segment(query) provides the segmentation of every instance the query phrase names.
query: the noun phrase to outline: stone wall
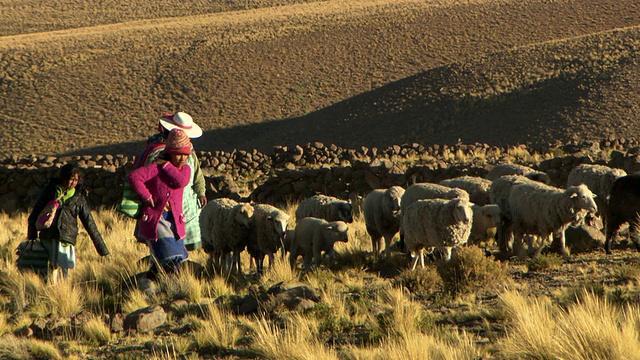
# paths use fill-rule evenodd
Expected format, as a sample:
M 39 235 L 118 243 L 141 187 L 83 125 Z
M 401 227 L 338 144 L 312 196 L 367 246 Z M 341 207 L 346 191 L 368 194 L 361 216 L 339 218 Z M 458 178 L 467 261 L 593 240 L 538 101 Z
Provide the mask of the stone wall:
M 292 147 L 275 147 L 272 154 L 241 150 L 230 152 L 198 152 L 207 185 L 207 198 L 228 197 L 237 199 L 246 198 L 261 202 L 277 204 L 294 201 L 319 193 L 331 195 L 346 199 L 358 195 L 364 195 L 375 188 L 384 188 L 395 185 L 406 186 L 415 182 L 435 182 L 462 175 L 485 176 L 492 166 L 499 163 L 514 162 L 534 167 L 549 174 L 553 185 L 564 186 L 569 170 L 581 163 L 598 163 L 623 169 L 629 173 L 640 170 L 640 150 L 635 140 L 608 139 L 603 141 L 560 144 L 545 149 L 533 150 L 523 145 L 504 148 L 482 144 L 433 145 L 428 147 L 418 144 L 395 145 L 385 149 L 370 148 L 350 149 L 316 143 Z M 90 190 L 90 202 L 95 207 L 112 207 L 120 200 L 124 175 L 130 169 L 133 159 L 123 155 L 64 156 L 63 157 L 43 156 L 4 159 L 0 164 L 0 210 L 7 212 L 23 211 L 31 207 L 45 183 L 65 163 L 73 162 L 83 169 L 83 181 Z

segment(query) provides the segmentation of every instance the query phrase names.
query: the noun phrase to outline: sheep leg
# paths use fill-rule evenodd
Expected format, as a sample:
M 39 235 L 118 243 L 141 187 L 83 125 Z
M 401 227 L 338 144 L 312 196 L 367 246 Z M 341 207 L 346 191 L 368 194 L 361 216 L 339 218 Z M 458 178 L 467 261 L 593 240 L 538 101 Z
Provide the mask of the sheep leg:
M 566 246 L 565 228 L 563 228 L 560 232 L 560 243 L 562 255 L 565 261 L 569 261 L 570 259 L 570 257 L 567 251 Z
M 255 258 L 256 264 L 256 273 L 258 274 L 262 274 L 263 270 L 264 262 L 264 254 L 260 254 Z
M 310 269 L 313 259 L 313 253 L 309 252 L 307 252 L 303 257 L 303 268 L 306 270 Z
M 640 252 L 640 235 L 638 232 L 638 230 L 640 226 L 640 221 L 636 220 L 637 221 L 632 222 L 629 227 L 629 236 L 632 241 L 633 242 L 636 249 L 636 250 Z
M 240 251 L 234 251 L 233 254 L 231 266 L 232 266 L 232 270 L 238 273 L 241 273 L 242 271 L 240 255 Z
M 386 257 L 390 256 L 391 251 L 390 246 L 391 248 L 391 242 L 393 238 L 393 236 L 385 236 L 384 239 L 385 244 L 385 248 L 383 252 L 384 256 Z
M 505 257 L 508 257 L 512 249 L 509 246 L 512 239 L 512 231 L 511 221 L 505 219 L 500 222 L 496 236 L 496 242 L 498 243 L 500 256 L 501 255 Z
M 380 253 L 382 242 L 382 236 L 378 236 L 376 237 L 373 236 L 371 237 L 372 241 L 372 248 L 373 254 L 377 257 Z
M 269 267 L 272 268 L 274 264 L 275 258 L 275 254 L 273 253 L 269 253 L 268 255 L 269 263 Z
M 617 234 L 619 229 L 622 224 L 623 223 L 618 220 L 614 220 L 615 217 L 609 216 L 609 219 L 607 224 L 605 228 L 606 228 L 606 235 L 605 246 L 604 244 L 606 254 L 610 254 L 612 253 L 611 248 L 611 244 L 613 237 Z
M 523 233 L 519 230 L 515 231 L 514 230 L 514 235 L 513 250 L 514 254 L 521 260 L 525 260 L 527 258 L 527 254 L 525 249 L 524 248 L 524 233 Z
M 413 260 L 411 270 L 414 271 L 415 271 L 419 259 L 423 259 L 422 256 L 422 249 L 416 251 L 416 255 L 414 259 Z M 412 252 L 408 252 L 411 254 L 412 254 Z M 410 256 L 411 258 L 411 255 Z
M 292 269 L 295 269 L 295 264 L 297 259 L 297 255 L 295 250 L 292 249 L 289 255 L 289 262 Z
M 452 247 L 445 247 L 444 250 L 444 255 L 445 261 L 450 261 L 452 254 Z

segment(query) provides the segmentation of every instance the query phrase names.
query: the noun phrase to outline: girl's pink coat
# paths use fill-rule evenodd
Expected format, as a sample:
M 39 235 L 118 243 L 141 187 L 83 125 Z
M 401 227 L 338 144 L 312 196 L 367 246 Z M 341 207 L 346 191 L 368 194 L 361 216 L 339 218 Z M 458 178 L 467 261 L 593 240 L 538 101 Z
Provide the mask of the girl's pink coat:
M 143 199 L 153 198 L 154 207 L 144 206 L 142 211 L 142 215 L 138 222 L 138 232 L 136 235 L 142 238 L 150 240 L 157 240 L 157 225 L 167 202 L 169 202 L 175 225 L 176 224 L 178 239 L 185 238 L 185 217 L 182 210 L 183 194 L 183 188 L 189 183 L 191 171 L 189 165 L 184 165 L 179 169 L 174 166 L 168 161 L 161 165 L 153 163 L 137 169 L 128 174 L 128 179 L 130 184 L 134 191 Z

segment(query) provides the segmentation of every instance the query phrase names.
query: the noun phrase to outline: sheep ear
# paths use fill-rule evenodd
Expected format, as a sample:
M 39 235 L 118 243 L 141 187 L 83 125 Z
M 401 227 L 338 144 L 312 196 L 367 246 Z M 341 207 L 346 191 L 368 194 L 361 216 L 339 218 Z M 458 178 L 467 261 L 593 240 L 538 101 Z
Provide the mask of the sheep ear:
M 578 194 L 574 192 L 574 193 L 571 194 L 570 198 L 572 199 L 577 197 L 578 195 Z

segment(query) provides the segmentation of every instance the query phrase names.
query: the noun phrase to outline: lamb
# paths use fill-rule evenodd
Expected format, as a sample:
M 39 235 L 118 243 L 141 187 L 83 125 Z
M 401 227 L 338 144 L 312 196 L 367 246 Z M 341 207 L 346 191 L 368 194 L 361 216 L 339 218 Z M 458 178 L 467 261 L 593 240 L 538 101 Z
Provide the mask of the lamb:
M 319 266 L 322 252 L 327 253 L 331 264 L 333 262 L 335 255 L 334 243 L 337 241 L 348 242 L 348 225 L 342 221 L 329 222 L 323 219 L 310 217 L 306 217 L 297 222 L 293 239 L 292 240 L 290 257 L 289 258 L 291 267 L 295 269 L 295 263 L 299 255 L 303 255 L 303 265 L 304 269 L 309 269 L 313 260 L 314 266 Z
M 210 200 L 202 210 L 199 219 L 202 237 L 203 250 L 211 256 L 215 264 L 220 265 L 224 262 L 228 262 L 228 256 L 232 253 L 231 263 L 228 270 L 234 270 L 241 271 L 240 254 L 244 249 L 248 241 L 253 220 L 254 209 L 253 206 L 247 203 L 240 203 L 228 198 Z
M 455 198 L 469 200 L 469 195 L 464 189 L 455 188 L 433 183 L 416 183 L 409 186 L 405 191 L 401 199 L 401 212 L 403 215 L 408 207 L 418 200 L 439 198 L 444 199 L 457 199 Z
M 365 224 L 368 233 L 371 237 L 373 250 L 374 255 L 379 255 L 381 248 L 381 242 L 384 237 L 385 244 L 384 254 L 388 255 L 392 239 L 399 230 L 400 224 L 400 211 L 401 199 L 405 191 L 401 186 L 393 186 L 388 189 L 377 189 L 368 194 L 365 198 L 363 208 Z
M 509 175 L 521 175 L 531 180 L 537 181 L 546 184 L 550 184 L 550 177 L 546 173 L 537 171 L 529 167 L 523 165 L 513 164 L 499 164 L 492 168 L 487 175 L 487 179 L 493 181 L 497 179 L 502 176 Z
M 482 205 L 472 204 L 473 218 L 471 232 L 468 243 L 477 245 L 482 242 L 486 242 L 490 240 L 496 232 L 497 227 L 501 224 L 501 217 L 500 215 L 501 211 L 498 205 L 494 204 Z
M 295 212 L 296 222 L 306 217 L 314 217 L 324 219 L 330 222 L 339 221 L 343 221 L 347 223 L 353 222 L 352 211 L 352 207 L 349 202 L 333 197 L 325 195 L 316 195 L 301 201 Z
M 408 257 L 417 252 L 412 268 L 414 271 L 419 260 L 424 269 L 423 248 L 436 248 L 442 252 L 448 261 L 451 257 L 452 248 L 465 244 L 471 232 L 473 213 L 470 201 L 463 199 L 455 199 L 451 200 L 440 199 L 419 200 L 409 206 L 403 214 L 403 220 L 404 238 Z
M 510 217 L 513 223 L 514 245 L 517 249 L 516 253 L 522 258 L 521 249 L 524 234 L 539 236 L 542 243 L 532 257 L 537 256 L 546 244 L 550 244 L 554 233 L 559 233 L 560 248 L 565 259 L 569 259 L 565 245 L 565 229 L 576 219 L 576 214 L 583 210 L 595 213 L 597 209 L 593 193 L 583 184 L 562 189 L 536 182 L 515 184 L 511 189 L 508 201 L 508 206 L 510 213 Z M 529 240 L 529 251 L 532 251 L 532 242 Z
M 611 188 L 615 180 L 628 174 L 624 170 L 596 164 L 581 164 L 572 169 L 568 176 L 567 187 L 581 184 L 585 184 L 596 196 L 595 200 L 602 218 L 602 222 L 606 226 L 607 222 L 608 204 L 608 200 Z
M 462 176 L 441 181 L 439 185 L 444 185 L 453 188 L 463 189 L 469 193 L 470 201 L 477 205 L 485 205 L 490 203 L 490 197 L 488 191 L 492 181 L 481 177 L 473 176 Z
M 284 248 L 284 239 L 290 216 L 282 210 L 267 204 L 253 204 L 254 209 L 253 222 L 251 229 L 251 235 L 247 247 L 249 253 L 256 263 L 256 269 L 258 274 L 263 273 L 264 259 L 265 255 L 268 255 L 270 267 L 274 261 L 275 253 Z
M 611 242 L 614 235 L 616 235 L 622 224 L 629 223 L 629 231 L 630 237 L 638 251 L 640 251 L 640 236 L 638 233 L 640 229 L 640 174 L 634 174 L 621 177 L 614 182 L 611 188 L 609 199 L 606 229 L 605 250 L 607 254 L 611 254 Z

